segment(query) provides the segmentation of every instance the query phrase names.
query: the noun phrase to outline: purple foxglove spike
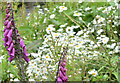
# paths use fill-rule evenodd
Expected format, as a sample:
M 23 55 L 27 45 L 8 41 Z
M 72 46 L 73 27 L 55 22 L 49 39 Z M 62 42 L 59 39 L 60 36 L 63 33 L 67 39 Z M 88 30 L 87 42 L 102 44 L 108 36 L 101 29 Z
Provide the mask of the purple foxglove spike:
M 3 38 L 1 39 L 5 42 L 7 42 L 7 38 Z
M 68 77 L 66 76 L 62 79 L 65 81 L 69 80 L 68 79 Z
M 60 70 L 63 71 L 64 71 L 64 69 L 61 65 Z
M 10 54 L 12 53 L 9 51 L 8 50 L 8 55 L 11 56 Z
M 8 58 L 9 62 L 10 62 L 16 57 L 14 56 L 10 56 L 10 58 Z
M 26 48 L 24 46 L 23 51 L 23 52 L 27 57 L 29 54 L 27 52 Z
M 67 60 L 65 59 L 62 60 L 65 62 L 67 62 Z
M 31 60 L 25 55 L 23 56 L 26 62 L 27 62 L 27 63 Z
M 6 26 L 3 31 L 4 33 L 6 30 Z
M 13 41 L 10 45 L 10 47 L 6 50 L 11 51 L 13 48 Z
M 67 76 L 66 72 L 63 72 L 63 75 L 66 76 Z
M 7 14 L 8 12 L 7 8 L 6 10 L 5 10 Z
M 63 78 L 64 76 L 60 70 L 59 73 L 60 78 Z
M 11 38 L 13 31 L 13 29 L 11 29 L 7 35 L 7 37 Z
M 5 47 L 5 49 L 7 45 L 6 44 L 6 43 L 3 43 L 3 44 Z
M 11 53 L 10 54 L 11 56 L 15 56 L 15 48 L 13 48 Z
M 67 64 L 62 62 L 61 65 L 63 67 L 67 66 L 65 65 Z
M 12 38 L 8 38 L 8 42 L 7 40 L 6 45 L 8 45 L 9 46 L 12 41 Z
M 10 13 L 9 12 L 6 16 L 8 19 L 10 17 Z
M 18 33 L 18 30 L 15 31 Z M 20 35 L 19 34 L 19 36 L 20 36 Z
M 6 16 L 5 20 L 9 19 L 7 18 Z
M 58 83 L 62 83 L 62 81 L 60 77 L 58 77 L 57 82 Z
M 10 28 L 11 26 L 11 21 L 9 21 L 6 27 L 6 28 Z
M 64 72 L 68 71 L 66 70 L 68 69 L 64 68 Z
M 7 35 L 9 31 L 9 29 L 6 29 L 4 33 L 3 34 L 4 36 L 8 36 Z
M 25 45 L 22 38 L 20 40 L 20 45 L 22 48 L 26 46 Z
M 10 6 L 10 4 L 8 4 L 7 7 L 8 9 Z
M 4 24 L 6 26 L 8 24 L 9 20 L 6 20 Z

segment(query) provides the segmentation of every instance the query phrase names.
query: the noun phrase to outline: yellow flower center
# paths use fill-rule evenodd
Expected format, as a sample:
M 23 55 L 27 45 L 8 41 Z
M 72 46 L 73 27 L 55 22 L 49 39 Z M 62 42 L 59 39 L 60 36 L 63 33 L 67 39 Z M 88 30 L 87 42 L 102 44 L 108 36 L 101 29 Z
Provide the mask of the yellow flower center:
M 47 63 L 47 61 L 44 62 Z
M 76 46 L 79 47 L 79 45 Z
M 50 28 L 47 29 L 50 30 Z
M 120 57 L 117 58 L 120 59 Z
M 95 73 L 92 74 L 95 75 Z
M 98 55 L 98 53 L 95 53 L 95 55 Z
M 32 67 L 34 67 L 33 65 Z
M 57 34 L 54 35 L 57 36 Z
M 72 44 L 74 43 L 69 43 Z
M 42 80 L 37 80 L 40 81 Z
M 48 38 L 45 39 L 48 40 Z
M 78 42 L 81 43 L 81 41 Z
M 63 5 L 62 9 L 66 8 L 64 7 Z
M 16 65 L 13 66 L 16 68 Z
M 36 70 L 39 71 L 39 69 Z
M 103 41 L 106 42 L 106 40 Z
M 99 20 L 102 21 L 102 19 Z
M 48 56 L 45 57 L 48 58 Z
M 78 15 L 79 15 L 79 13 L 75 13 Z

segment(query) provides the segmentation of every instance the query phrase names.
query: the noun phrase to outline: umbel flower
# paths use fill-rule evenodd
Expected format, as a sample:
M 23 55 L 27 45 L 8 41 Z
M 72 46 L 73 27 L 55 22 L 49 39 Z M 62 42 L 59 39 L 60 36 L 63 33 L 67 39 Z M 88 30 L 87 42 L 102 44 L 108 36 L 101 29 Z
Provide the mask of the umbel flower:
M 61 55 L 58 67 L 58 69 L 56 77 L 57 77 L 56 80 L 57 83 L 67 83 L 68 78 L 66 73 L 67 69 L 65 68 L 66 64 L 67 60 L 66 62 L 65 56 L 66 54 L 66 50 L 67 49 L 63 48 L 64 51 L 63 52 Z M 61 59 L 62 57 L 62 61 Z M 59 73 L 59 77 L 58 75 Z M 59 69 L 59 67 L 60 67 L 60 68 Z
M 23 41 L 23 40 L 18 32 L 17 28 L 15 26 L 14 18 L 13 14 L 12 5 L 9 3 L 7 3 L 6 16 L 4 25 L 6 26 L 3 31 L 4 32 L 3 36 L 4 35 L 3 41 L 5 42 L 3 43 L 8 52 L 8 55 L 11 56 L 7 59 L 11 62 L 15 57 L 15 56 L 19 55 L 23 55 L 24 60 L 28 63 L 30 59 L 28 57 L 29 53 L 28 55 L 27 51 L 25 47 L 25 45 Z

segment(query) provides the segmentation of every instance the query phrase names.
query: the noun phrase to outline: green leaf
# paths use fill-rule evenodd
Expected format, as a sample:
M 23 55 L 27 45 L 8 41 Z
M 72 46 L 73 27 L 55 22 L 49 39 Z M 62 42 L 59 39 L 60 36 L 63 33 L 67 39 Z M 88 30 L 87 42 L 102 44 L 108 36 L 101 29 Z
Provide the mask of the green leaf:
M 98 71 L 99 72 L 106 66 L 102 66 Z
M 110 26 L 111 25 L 107 24 L 107 30 L 110 31 Z
M 111 74 L 115 75 L 115 76 L 120 83 L 120 81 L 118 77 L 118 72 L 114 72 Z
M 12 65 L 10 65 L 9 70 L 10 72 L 18 78 L 20 79 L 20 77 L 18 75 L 18 70 Z

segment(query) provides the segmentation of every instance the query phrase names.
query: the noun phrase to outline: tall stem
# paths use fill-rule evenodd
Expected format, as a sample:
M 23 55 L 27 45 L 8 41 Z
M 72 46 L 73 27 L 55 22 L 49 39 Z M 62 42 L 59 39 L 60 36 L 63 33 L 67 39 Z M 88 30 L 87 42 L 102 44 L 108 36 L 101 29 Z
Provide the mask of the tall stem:
M 13 32 L 15 43 L 14 41 L 15 45 L 15 56 L 17 57 L 15 57 L 18 62 L 19 60 L 20 64 L 18 64 L 20 69 L 18 70 L 20 70 L 20 74 L 23 74 L 19 77 L 21 77 L 20 81 L 25 81 L 25 74 L 24 63 L 22 57 L 23 54 L 22 53 L 20 48 L 20 44 L 18 39 L 18 35 L 16 31 L 17 31 L 17 29 L 15 25 L 14 14 L 13 13 L 12 4 L 10 2 L 12 12 L 13 26 Z

